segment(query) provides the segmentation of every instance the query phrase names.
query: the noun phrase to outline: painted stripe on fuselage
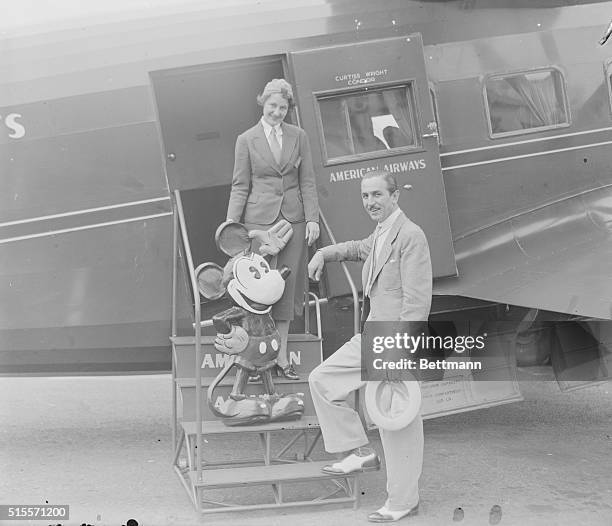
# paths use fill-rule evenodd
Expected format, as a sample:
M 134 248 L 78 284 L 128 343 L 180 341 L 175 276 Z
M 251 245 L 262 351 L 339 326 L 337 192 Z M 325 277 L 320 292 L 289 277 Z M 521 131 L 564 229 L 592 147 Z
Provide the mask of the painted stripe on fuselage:
M 442 170 L 446 171 L 483 165 L 562 152 L 602 146 L 612 144 L 612 127 L 561 135 L 553 137 L 537 138 L 530 140 L 503 144 L 454 152 L 446 152 L 441 155 Z
M 612 131 L 612 127 L 601 128 L 559 135 L 555 135 L 554 137 L 539 137 L 531 139 L 487 146 L 468 149 L 445 152 L 440 154 L 442 158 L 450 156 L 486 150 L 490 150 L 499 148 L 510 147 L 518 145 L 555 139 L 597 133 L 601 132 Z
M 170 200 L 170 196 L 156 198 L 136 201 L 105 206 L 78 210 L 62 213 L 19 220 L 1 223 L 0 224 L 0 228 L 7 226 L 9 226 L 46 220 L 72 216 L 76 215 L 115 209 L 125 207 Z
M 171 211 L 162 213 L 120 220 L 81 226 L 57 230 L 53 230 L 31 234 L 10 238 L 0 239 L 0 244 L 17 241 L 30 239 L 66 233 L 109 226 L 125 223 L 139 221 L 172 215 Z
M 483 165 L 496 163 L 526 158 L 546 155 L 568 151 L 592 148 L 612 144 L 612 140 L 604 142 L 566 148 L 563 148 L 555 150 L 541 151 L 536 153 L 512 156 L 513 157 L 503 157 L 485 161 L 466 164 L 446 167 L 442 167 L 442 171 L 452 170 L 466 168 Z
M 0 244 L 15 241 L 76 231 L 96 228 L 129 222 L 167 216 L 172 214 L 170 199 L 168 196 L 157 198 L 69 212 L 9 222 L 0 224 Z

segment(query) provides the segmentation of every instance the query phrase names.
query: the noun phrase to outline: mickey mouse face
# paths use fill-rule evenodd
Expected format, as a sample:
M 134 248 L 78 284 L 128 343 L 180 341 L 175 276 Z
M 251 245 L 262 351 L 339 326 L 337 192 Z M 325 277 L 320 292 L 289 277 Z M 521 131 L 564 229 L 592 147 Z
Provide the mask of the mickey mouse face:
M 236 259 L 233 266 L 233 271 L 235 284 L 235 288 L 245 297 L 251 301 L 265 305 L 272 305 L 278 301 L 283 294 L 285 285 L 284 278 L 278 270 L 271 269 L 267 261 L 260 254 L 250 253 Z

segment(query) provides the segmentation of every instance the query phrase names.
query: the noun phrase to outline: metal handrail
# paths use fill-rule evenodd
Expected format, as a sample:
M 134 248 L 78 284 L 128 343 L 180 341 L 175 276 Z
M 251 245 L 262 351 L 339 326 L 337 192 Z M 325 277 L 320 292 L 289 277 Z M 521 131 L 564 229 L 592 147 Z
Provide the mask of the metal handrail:
M 178 236 L 179 228 L 176 207 L 173 207 L 173 247 L 172 252 L 173 256 L 172 273 L 172 302 L 171 325 L 171 337 L 174 338 L 177 336 L 177 270 L 178 250 Z M 175 358 L 173 355 L 172 360 L 172 436 L 172 441 L 173 451 L 175 451 L 177 446 L 177 427 L 178 423 L 177 406 L 177 390 L 176 383 Z
M 179 190 L 174 190 L 175 204 L 176 204 L 174 218 L 173 229 L 174 237 L 173 242 L 174 258 L 172 276 L 173 297 L 172 302 L 172 336 L 176 337 L 177 327 L 177 263 L 180 245 L 183 248 L 190 280 L 194 304 L 194 312 L 195 348 L 196 352 L 195 365 L 196 415 L 196 442 L 197 446 L 196 461 L 197 480 L 202 482 L 202 456 L 203 452 L 202 443 L 202 397 L 201 374 L 202 352 L 201 343 L 202 327 L 212 325 L 212 320 L 201 320 L 201 306 L 197 281 L 195 274 L 195 268 L 190 247 L 182 202 Z M 354 334 L 358 333 L 360 328 L 359 301 L 358 291 L 345 263 L 339 262 L 349 284 L 353 298 L 354 316 Z M 326 299 L 320 300 L 316 295 L 309 293 L 313 297 L 316 311 L 318 337 L 322 338 L 320 311 L 320 303 Z M 335 237 L 324 215 L 320 213 L 321 222 L 333 244 L 337 243 Z M 175 392 L 176 388 L 173 384 L 173 416 L 176 422 Z M 173 429 L 173 443 L 177 440 Z M 311 301 L 305 302 L 310 305 Z M 179 237 L 181 242 L 179 247 Z
M 202 409 L 201 405 L 202 397 L 201 374 L 202 355 L 201 342 L 201 308 L 199 296 L 199 290 L 195 276 L 195 269 L 191 252 L 180 194 L 179 190 L 175 190 L 174 193 L 181 235 L 182 244 L 187 262 L 187 264 L 194 302 L 194 314 L 195 344 L 196 356 L 195 360 L 196 416 L 196 434 L 197 454 L 196 458 L 197 480 L 202 481 Z
M 343 271 L 351 289 L 353 300 L 354 322 L 354 333 L 355 335 L 360 333 L 360 318 L 359 301 L 357 289 L 348 270 L 347 266 L 344 262 L 340 262 Z M 355 408 L 362 422 L 364 429 L 366 429 L 366 421 L 361 406 L 359 395 L 359 389 L 354 394 L 354 402 Z M 337 242 L 325 217 L 321 211 L 320 213 L 321 221 L 328 234 L 332 244 L 336 244 Z
M 360 321 L 359 298 L 356 286 L 348 270 L 346 263 L 340 262 L 342 269 L 349 284 L 353 298 L 354 314 L 354 334 L 358 334 L 360 331 Z M 321 222 L 327 233 L 332 244 L 336 244 L 337 242 L 323 213 L 320 211 L 320 216 Z
M 317 326 L 317 337 L 322 341 L 322 331 L 321 316 L 320 305 L 321 301 L 315 293 L 309 291 L 307 295 L 315 299 L 307 301 L 307 306 L 314 302 L 315 310 L 315 314 Z M 307 327 L 306 330 L 307 334 L 309 331 L 309 327 Z M 309 317 L 304 321 L 308 320 L 309 325 Z

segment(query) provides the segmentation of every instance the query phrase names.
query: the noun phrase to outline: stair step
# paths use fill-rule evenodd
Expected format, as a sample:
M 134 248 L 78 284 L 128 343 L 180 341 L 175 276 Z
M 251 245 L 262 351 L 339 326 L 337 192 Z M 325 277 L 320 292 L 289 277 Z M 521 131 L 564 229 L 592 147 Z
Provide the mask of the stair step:
M 319 428 L 318 419 L 314 416 L 303 416 L 301 419 L 292 421 L 282 422 L 274 422 L 260 425 L 242 426 L 228 427 L 218 420 L 208 421 L 202 421 L 202 433 L 206 435 L 211 435 L 234 434 L 239 433 L 243 434 L 248 432 L 253 433 L 258 433 L 272 431 L 315 429 Z M 196 435 L 196 421 L 184 421 L 181 424 L 187 436 Z
M 293 333 L 288 335 L 288 342 L 309 341 L 321 341 L 321 339 L 316 335 L 309 333 Z M 195 336 L 174 336 L 169 338 L 175 345 L 188 346 L 195 346 Z M 202 344 L 214 342 L 215 336 L 207 336 L 203 335 L 200 340 Z
M 192 421 L 196 419 L 195 404 L 196 406 L 196 388 L 195 381 L 191 379 L 181 379 L 176 383 L 180 387 L 178 400 L 179 404 L 179 412 L 182 420 L 188 421 Z M 274 382 L 279 393 L 287 394 L 302 393 L 304 404 L 304 416 L 316 415 L 310 392 L 308 383 L 305 378 L 304 381 L 296 381 Z M 207 388 L 205 380 L 203 380 L 202 399 L 202 417 L 204 421 L 214 421 L 218 418 L 213 415 L 208 406 L 206 398 L 207 396 Z M 216 403 L 219 397 L 225 401 L 230 394 L 234 379 L 232 375 L 229 382 L 224 382 L 216 388 L 214 395 Z M 253 395 L 264 394 L 263 383 L 248 384 L 244 392 L 248 395 Z
M 306 375 L 322 361 L 322 341 L 316 335 L 308 334 L 289 334 L 288 341 L 288 357 L 298 373 Z M 179 336 L 171 338 L 173 350 L 173 365 L 176 377 L 183 378 L 195 378 L 195 336 Z M 203 360 L 201 371 L 204 377 L 215 377 L 221 370 L 231 357 L 218 352 L 214 347 L 214 336 L 202 336 L 200 340 L 202 346 Z
M 303 390 L 309 390 L 307 374 L 299 380 L 290 380 L 285 378 L 273 376 L 273 381 L 274 385 L 292 386 L 293 385 L 301 385 Z M 180 388 L 195 388 L 196 383 L 195 378 L 191 377 L 186 378 L 175 378 L 176 385 Z M 235 377 L 233 373 L 230 372 L 227 377 L 218 384 L 220 386 L 233 386 Z M 206 388 L 212 383 L 213 377 L 201 376 L 201 387 Z M 246 384 L 249 391 L 252 387 L 263 385 L 261 381 Z M 283 388 L 279 388 L 279 391 L 283 392 Z
M 329 460 L 324 461 L 304 462 L 285 464 L 279 464 L 263 466 L 235 467 L 224 469 L 217 469 L 203 470 L 202 480 L 198 480 L 197 471 L 191 471 L 189 475 L 193 487 L 217 488 L 288 482 L 299 482 L 310 480 L 354 478 L 358 473 L 343 476 L 325 474 L 320 470 L 324 466 L 330 464 Z

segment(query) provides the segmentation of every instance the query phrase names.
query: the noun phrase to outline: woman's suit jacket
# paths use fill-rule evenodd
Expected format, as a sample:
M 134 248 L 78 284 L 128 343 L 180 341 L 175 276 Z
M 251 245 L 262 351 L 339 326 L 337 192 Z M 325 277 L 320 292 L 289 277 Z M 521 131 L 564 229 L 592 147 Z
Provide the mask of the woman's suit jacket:
M 291 223 L 310 221 L 318 222 L 319 212 L 315 177 L 307 135 L 301 128 L 282 122 L 282 151 L 280 165 L 275 161 L 266 138 L 262 124 L 260 122 L 237 137 L 234 169 L 227 218 L 236 221 L 263 225 L 272 224 L 278 217 L 280 212 Z

